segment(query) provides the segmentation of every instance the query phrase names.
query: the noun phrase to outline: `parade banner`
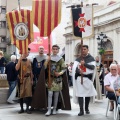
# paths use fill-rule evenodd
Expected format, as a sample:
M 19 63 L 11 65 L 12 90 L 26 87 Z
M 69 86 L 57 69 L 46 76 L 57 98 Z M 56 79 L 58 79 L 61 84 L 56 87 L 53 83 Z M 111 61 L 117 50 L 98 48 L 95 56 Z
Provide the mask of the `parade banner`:
M 6 14 L 7 18 L 8 25 L 10 33 L 10 35 L 11 43 L 15 45 L 20 51 L 20 54 L 27 53 L 28 51 L 28 45 L 34 40 L 33 37 L 33 25 L 32 12 L 30 10 L 26 10 L 22 9 L 19 12 L 18 10 L 10 12 Z
M 83 38 L 90 37 L 92 36 L 94 31 L 93 30 L 93 10 L 92 6 L 86 6 L 82 7 L 74 8 L 71 9 L 72 13 L 73 28 L 73 30 L 74 36 Z
M 40 31 L 40 35 L 41 37 L 45 37 L 50 36 L 51 33 L 54 28 L 60 23 L 61 17 L 61 0 L 33 0 L 33 3 L 32 8 L 34 19 L 33 17 L 34 21 L 34 24 L 38 27 Z

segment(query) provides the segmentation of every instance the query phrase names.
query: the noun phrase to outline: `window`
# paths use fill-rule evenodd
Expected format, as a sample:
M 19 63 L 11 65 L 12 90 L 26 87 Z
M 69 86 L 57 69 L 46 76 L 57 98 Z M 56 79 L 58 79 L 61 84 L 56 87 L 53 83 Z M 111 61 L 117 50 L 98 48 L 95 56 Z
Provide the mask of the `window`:
M 0 21 L 0 28 L 6 28 L 6 21 Z
M 3 6 L 1 8 L 1 13 L 6 13 L 6 8 L 7 7 Z
M 1 42 L 6 42 L 6 37 L 1 37 Z

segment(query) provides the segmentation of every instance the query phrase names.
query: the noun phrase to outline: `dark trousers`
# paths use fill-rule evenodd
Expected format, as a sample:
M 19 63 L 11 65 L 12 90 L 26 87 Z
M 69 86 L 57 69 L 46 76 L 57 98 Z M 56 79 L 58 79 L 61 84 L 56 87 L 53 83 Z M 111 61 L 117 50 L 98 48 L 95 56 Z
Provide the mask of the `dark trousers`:
M 100 84 L 102 88 L 101 93 L 104 94 L 104 80 L 102 78 L 100 81 Z
M 115 92 L 107 92 L 106 98 L 107 96 L 108 98 L 108 99 L 116 101 L 116 97 L 114 93 Z
M 4 74 L 4 67 L 0 67 L 0 73 L 3 74 Z
M 80 107 L 80 111 L 83 111 L 84 109 L 83 110 L 84 101 L 83 97 L 78 97 L 79 107 Z M 85 97 L 85 112 L 86 111 L 90 110 L 89 109 L 89 107 L 90 97 Z
M 10 96 L 16 85 L 16 81 L 8 81 L 9 87 L 9 96 Z
M 25 98 L 21 98 L 19 99 L 20 103 L 21 110 L 23 110 L 23 104 L 25 101 L 26 105 L 26 110 L 28 110 L 31 102 L 31 97 L 27 97 Z

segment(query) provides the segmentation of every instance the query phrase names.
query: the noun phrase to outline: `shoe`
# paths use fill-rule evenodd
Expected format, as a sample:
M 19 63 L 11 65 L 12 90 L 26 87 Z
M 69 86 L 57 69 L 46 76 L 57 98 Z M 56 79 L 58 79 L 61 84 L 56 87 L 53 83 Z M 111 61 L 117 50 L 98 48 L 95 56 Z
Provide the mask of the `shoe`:
M 44 115 L 48 116 L 51 115 L 51 109 L 48 109 L 47 113 Z
M 32 113 L 28 108 L 26 111 L 27 114 L 31 114 Z
M 80 116 L 84 115 L 84 112 L 82 111 L 81 110 L 78 114 L 78 116 Z
M 52 114 L 55 115 L 56 115 L 57 111 L 56 113 L 56 109 L 53 109 L 53 110 Z
M 110 111 L 113 111 L 114 109 L 115 108 L 110 108 L 109 112 Z
M 90 114 L 90 111 L 88 110 L 87 109 L 86 114 Z
M 28 110 L 33 111 L 34 111 L 34 108 L 32 107 Z
M 21 110 L 18 112 L 19 114 L 24 113 L 24 110 Z
M 102 94 L 102 96 L 105 96 L 105 94 Z

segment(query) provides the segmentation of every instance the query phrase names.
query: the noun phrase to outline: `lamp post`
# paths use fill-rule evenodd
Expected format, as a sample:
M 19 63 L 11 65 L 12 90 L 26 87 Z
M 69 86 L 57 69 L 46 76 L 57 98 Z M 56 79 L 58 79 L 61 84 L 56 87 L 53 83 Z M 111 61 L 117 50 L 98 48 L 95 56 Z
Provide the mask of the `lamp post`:
M 103 45 L 103 43 L 107 42 L 107 38 L 106 34 L 104 34 L 101 32 L 98 36 L 97 40 L 99 41 L 97 41 L 98 45 L 98 49 L 100 50 L 104 50 Z M 100 53 L 101 55 L 105 53 Z
M 107 42 L 107 38 L 106 34 L 104 34 L 101 32 L 98 36 L 97 40 L 99 53 L 100 55 L 100 57 L 104 54 L 105 50 L 103 46 L 104 43 Z

